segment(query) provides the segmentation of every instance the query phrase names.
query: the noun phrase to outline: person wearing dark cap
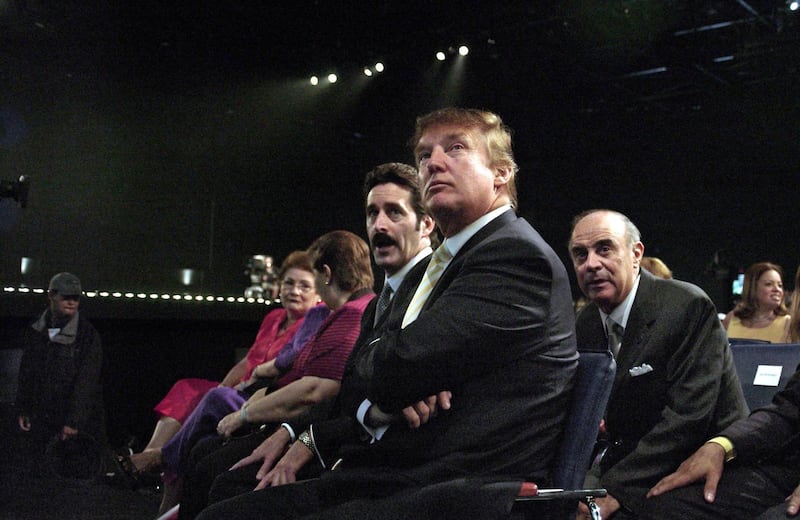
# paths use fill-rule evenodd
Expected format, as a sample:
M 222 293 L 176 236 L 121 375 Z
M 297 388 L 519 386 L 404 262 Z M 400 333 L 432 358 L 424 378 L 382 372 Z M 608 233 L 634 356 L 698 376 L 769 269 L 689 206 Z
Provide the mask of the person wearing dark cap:
M 45 444 L 56 437 L 63 441 L 85 433 L 101 443 L 105 442 L 105 430 L 101 388 L 102 349 L 100 336 L 92 324 L 78 313 L 82 291 L 80 281 L 74 274 L 63 272 L 54 276 L 50 281 L 48 291 L 49 307 L 24 331 L 22 339 L 24 351 L 20 367 L 18 390 L 16 403 L 19 429 L 37 446 Z

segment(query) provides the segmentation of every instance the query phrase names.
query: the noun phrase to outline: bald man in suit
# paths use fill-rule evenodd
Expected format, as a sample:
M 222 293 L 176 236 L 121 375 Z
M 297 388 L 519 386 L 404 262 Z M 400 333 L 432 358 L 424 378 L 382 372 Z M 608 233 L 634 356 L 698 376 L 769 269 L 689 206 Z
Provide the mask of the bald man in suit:
M 608 447 L 593 475 L 599 474 L 600 484 L 609 491 L 608 497 L 596 500 L 604 518 L 635 518 L 641 509 L 649 488 L 674 469 L 701 442 L 746 414 L 747 410 L 726 337 L 711 301 L 700 288 L 684 282 L 660 279 L 639 268 L 644 249 L 638 228 L 624 215 L 610 210 L 592 210 L 575 217 L 569 247 L 578 283 L 590 302 L 577 317 L 576 328 L 579 346 L 587 350 L 613 350 L 617 363 L 617 371 L 605 418 Z

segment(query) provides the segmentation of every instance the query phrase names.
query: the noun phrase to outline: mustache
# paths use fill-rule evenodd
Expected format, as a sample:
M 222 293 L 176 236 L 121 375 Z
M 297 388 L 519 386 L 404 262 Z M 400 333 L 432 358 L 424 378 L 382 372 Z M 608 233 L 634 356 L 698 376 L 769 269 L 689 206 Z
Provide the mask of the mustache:
M 396 245 L 396 241 L 388 235 L 384 233 L 376 233 L 373 237 L 371 241 L 372 247 L 382 247 L 387 246 Z

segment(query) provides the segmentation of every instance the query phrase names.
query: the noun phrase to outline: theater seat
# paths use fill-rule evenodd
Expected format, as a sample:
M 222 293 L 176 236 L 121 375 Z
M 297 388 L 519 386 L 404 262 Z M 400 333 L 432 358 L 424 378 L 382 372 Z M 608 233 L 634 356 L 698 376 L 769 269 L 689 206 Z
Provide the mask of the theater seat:
M 599 429 L 612 388 L 616 371 L 616 363 L 610 351 L 581 351 L 570 412 L 561 444 L 555 460 L 552 474 L 554 488 L 542 489 L 534 482 L 526 482 L 521 485 L 512 512 L 512 518 L 523 518 L 574 519 L 579 499 L 589 506 L 593 519 L 600 520 L 599 510 L 594 502 L 594 498 L 607 496 L 606 489 L 582 489 L 591 460 Z
M 735 342 L 731 341 L 731 349 L 733 360 L 746 402 L 751 411 L 768 405 L 776 393 L 783 389 L 800 364 L 800 344 L 768 344 L 749 342 Z

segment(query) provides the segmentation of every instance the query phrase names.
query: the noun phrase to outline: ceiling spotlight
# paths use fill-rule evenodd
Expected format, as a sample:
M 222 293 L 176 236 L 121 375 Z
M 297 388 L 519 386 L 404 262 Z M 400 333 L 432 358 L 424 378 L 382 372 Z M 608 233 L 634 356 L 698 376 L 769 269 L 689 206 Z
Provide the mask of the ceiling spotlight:
M 469 52 L 469 48 L 465 45 L 461 45 L 458 50 L 459 55 L 464 56 L 468 55 Z
M 446 59 L 446 55 L 445 52 L 441 51 L 438 51 L 435 56 L 438 61 L 443 61 Z
M 799 8 L 800 10 L 800 2 L 796 1 L 790 1 L 789 4 L 789 10 L 792 11 L 797 11 Z
M 311 76 L 310 80 L 310 84 L 314 86 L 317 86 L 319 83 L 319 78 L 316 76 Z
M 363 72 L 365 76 L 370 77 L 374 76 L 372 70 L 368 68 L 364 68 Z
M 375 71 L 380 73 L 384 71 L 384 64 L 381 62 L 377 62 L 374 67 Z
M 338 78 L 336 74 L 332 73 L 327 76 L 328 81 L 332 84 L 337 82 Z

